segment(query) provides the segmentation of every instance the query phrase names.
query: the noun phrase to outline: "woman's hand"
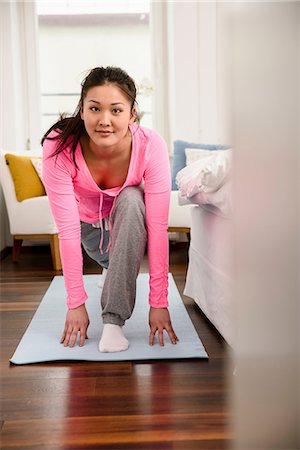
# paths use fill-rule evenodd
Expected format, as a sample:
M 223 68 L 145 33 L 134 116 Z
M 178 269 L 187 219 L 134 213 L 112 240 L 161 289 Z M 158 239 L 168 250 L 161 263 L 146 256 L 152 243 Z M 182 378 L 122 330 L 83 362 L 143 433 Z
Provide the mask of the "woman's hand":
M 60 343 L 63 343 L 65 347 L 69 346 L 74 347 L 78 332 L 80 337 L 79 342 L 79 346 L 83 346 L 85 341 L 88 337 L 87 336 L 87 331 L 89 324 L 89 318 L 84 304 L 76 308 L 68 310 L 66 317 L 65 326 L 63 334 Z
M 158 340 L 160 346 L 164 346 L 163 330 L 166 330 L 169 336 L 171 342 L 175 345 L 179 339 L 178 338 L 173 330 L 169 312 L 167 308 L 156 308 L 150 307 L 149 316 L 150 335 L 149 338 L 149 345 L 154 345 L 154 337 L 157 331 L 158 333 Z

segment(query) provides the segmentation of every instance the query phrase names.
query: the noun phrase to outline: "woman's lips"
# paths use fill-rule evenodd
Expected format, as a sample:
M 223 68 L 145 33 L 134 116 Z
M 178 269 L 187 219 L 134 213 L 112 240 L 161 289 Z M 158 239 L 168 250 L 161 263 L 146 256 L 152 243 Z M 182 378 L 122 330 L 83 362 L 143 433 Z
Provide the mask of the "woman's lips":
M 96 129 L 96 133 L 100 134 L 102 136 L 109 136 L 113 133 L 111 131 L 97 130 Z

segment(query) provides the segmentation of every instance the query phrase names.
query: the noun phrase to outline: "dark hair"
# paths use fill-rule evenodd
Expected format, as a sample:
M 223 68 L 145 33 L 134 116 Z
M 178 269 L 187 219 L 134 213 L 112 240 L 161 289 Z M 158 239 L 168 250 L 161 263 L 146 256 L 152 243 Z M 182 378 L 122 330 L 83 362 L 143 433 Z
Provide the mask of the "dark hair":
M 90 88 L 103 85 L 110 83 L 117 85 L 125 94 L 131 103 L 131 109 L 133 108 L 136 102 L 136 96 L 137 92 L 134 80 L 123 70 L 117 67 L 96 67 L 90 71 L 86 78 L 82 81 L 81 86 L 82 86 L 80 99 L 74 113 L 71 117 L 66 117 L 65 115 L 61 115 L 59 120 L 52 126 L 49 129 L 42 138 L 41 144 L 43 144 L 46 139 L 58 140 L 59 142 L 52 156 L 59 155 L 70 142 L 70 137 L 72 140 L 72 144 L 71 151 L 76 168 L 75 151 L 80 138 L 83 134 L 87 134 L 84 124 L 80 114 L 83 106 L 83 102 Z M 53 130 L 60 131 L 58 135 L 50 138 L 48 136 Z

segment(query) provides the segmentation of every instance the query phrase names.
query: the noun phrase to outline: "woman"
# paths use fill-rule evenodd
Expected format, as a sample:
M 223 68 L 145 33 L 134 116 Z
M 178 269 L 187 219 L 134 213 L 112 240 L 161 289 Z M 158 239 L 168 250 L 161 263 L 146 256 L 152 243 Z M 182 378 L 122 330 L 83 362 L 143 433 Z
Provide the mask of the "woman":
M 124 323 L 131 315 L 134 307 L 136 290 L 136 280 L 147 242 L 149 263 L 150 283 L 149 301 L 150 305 L 149 318 L 150 331 L 149 344 L 153 345 L 156 331 L 160 345 L 164 345 L 163 331 L 166 330 L 172 343 L 176 344 L 178 339 L 173 329 L 168 309 L 168 245 L 167 226 L 170 190 L 170 174 L 168 154 L 164 141 L 157 133 L 136 124 L 136 88 L 133 80 L 123 70 L 113 67 L 100 67 L 92 70 L 82 83 L 81 97 L 74 115 L 68 118 L 63 118 L 50 128 L 43 138 L 43 177 L 47 193 L 59 233 L 60 250 L 67 295 L 68 310 L 61 342 L 66 346 L 74 347 L 78 335 L 80 346 L 84 345 L 90 320 L 85 305 L 87 297 L 83 284 L 81 243 L 89 256 L 99 263 L 107 272 L 101 296 L 103 331 L 99 344 L 100 352 L 110 352 L 127 350 L 129 344 L 122 330 Z

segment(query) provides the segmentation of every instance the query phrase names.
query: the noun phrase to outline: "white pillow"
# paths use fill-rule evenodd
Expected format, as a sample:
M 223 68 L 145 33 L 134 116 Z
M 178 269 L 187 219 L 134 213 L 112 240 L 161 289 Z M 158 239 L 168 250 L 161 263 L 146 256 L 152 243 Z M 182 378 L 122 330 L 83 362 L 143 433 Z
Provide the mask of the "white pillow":
M 231 163 L 231 150 L 220 150 L 218 151 L 209 152 L 209 155 L 196 161 L 185 167 L 177 173 L 176 182 L 181 196 L 189 198 L 200 192 L 216 192 L 224 183 L 229 175 Z
M 201 206 L 210 210 L 216 214 L 225 217 L 231 217 L 233 213 L 233 206 L 232 189 L 231 182 L 229 181 L 222 185 L 216 192 L 206 193 L 200 192 L 190 198 L 185 200 L 193 204 L 201 205 Z
M 33 157 L 32 156 L 31 161 L 38 175 L 42 182 L 43 182 L 42 175 L 42 158 L 40 157 Z
M 203 158 L 211 155 L 213 151 L 202 149 L 187 148 L 185 149 L 186 161 L 186 166 L 190 165 L 190 164 Z

